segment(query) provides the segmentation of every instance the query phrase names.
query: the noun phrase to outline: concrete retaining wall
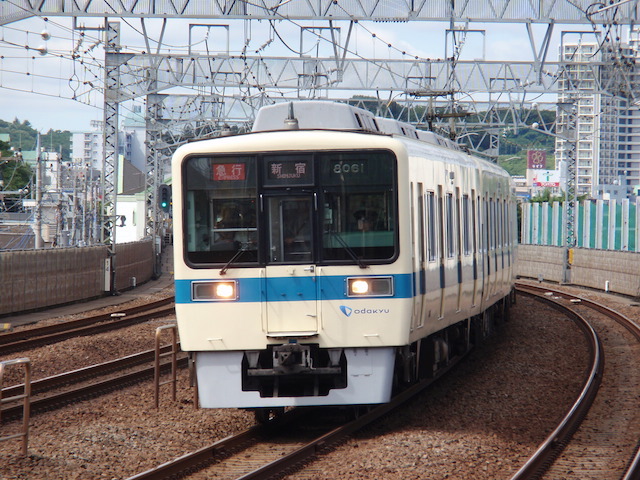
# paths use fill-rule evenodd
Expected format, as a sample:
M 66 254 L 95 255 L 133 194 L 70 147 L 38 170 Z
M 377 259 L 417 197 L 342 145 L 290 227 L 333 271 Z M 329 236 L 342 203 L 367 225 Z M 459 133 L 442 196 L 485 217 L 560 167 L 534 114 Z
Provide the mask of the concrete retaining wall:
M 640 297 L 640 253 L 620 251 L 603 250 L 576 248 L 573 252 L 573 259 L 570 268 L 570 283 L 577 285 L 614 292 L 635 297 Z M 564 247 L 522 245 L 518 246 L 518 261 L 516 265 L 516 272 L 518 276 L 557 282 L 562 282 L 562 270 L 565 251 Z
M 105 295 L 105 263 L 108 251 L 105 246 L 92 246 L 94 247 L 45 249 L 39 250 L 6 251 L 0 252 L 0 315 L 41 309 L 47 307 L 80 301 Z M 136 283 L 142 283 L 152 278 L 154 265 L 152 241 L 143 241 L 125 244 L 116 245 L 116 288 L 121 291 L 132 286 L 131 278 L 136 276 Z
M 562 267 L 563 257 L 565 250 L 561 247 L 544 246 L 534 245 L 519 245 L 518 249 L 516 267 L 516 274 L 523 277 L 559 282 L 562 280 Z
M 154 270 L 154 263 L 153 250 L 151 241 L 144 242 L 135 242 L 116 245 L 116 290 L 124 290 L 149 280 L 153 276 Z
M 39 309 L 51 306 L 80 301 L 105 295 L 105 262 L 108 252 L 105 246 L 94 247 L 12 251 L 0 252 L 0 315 Z M 640 298 L 640 253 L 576 248 L 574 252 L 570 273 L 572 284 L 610 291 Z M 532 245 L 519 245 L 516 266 L 516 274 L 523 277 L 561 283 L 565 249 L 561 247 Z M 123 290 L 132 287 L 134 276 L 136 285 L 143 283 L 153 276 L 154 264 L 152 241 L 116 245 L 116 289 Z

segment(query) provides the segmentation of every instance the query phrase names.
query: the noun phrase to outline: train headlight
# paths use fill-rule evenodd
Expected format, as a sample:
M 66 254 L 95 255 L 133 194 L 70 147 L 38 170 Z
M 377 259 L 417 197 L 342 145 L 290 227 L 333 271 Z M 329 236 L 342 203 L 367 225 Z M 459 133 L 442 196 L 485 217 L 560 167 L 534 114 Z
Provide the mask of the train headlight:
M 238 298 L 237 285 L 237 281 L 218 281 L 196 282 L 192 282 L 192 300 L 197 301 L 224 301 L 235 300 Z
M 366 297 L 389 296 L 393 296 L 393 277 L 352 277 L 347 279 L 347 297 Z
M 364 279 L 354 279 L 350 284 L 350 290 L 352 294 L 357 295 L 366 295 L 369 291 L 369 282 Z
M 215 287 L 216 291 L 215 293 L 218 298 L 226 299 L 235 298 L 235 285 L 228 283 L 218 283 Z

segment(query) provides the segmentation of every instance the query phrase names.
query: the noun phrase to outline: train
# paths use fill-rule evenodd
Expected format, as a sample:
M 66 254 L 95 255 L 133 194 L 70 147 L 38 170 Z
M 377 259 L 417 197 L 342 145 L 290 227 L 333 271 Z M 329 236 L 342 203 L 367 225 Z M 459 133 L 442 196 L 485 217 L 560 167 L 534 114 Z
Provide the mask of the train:
M 252 408 L 262 420 L 291 406 L 354 406 L 387 403 L 396 389 L 433 375 L 489 335 L 495 323 L 506 316 L 513 301 L 517 241 L 516 201 L 509 174 L 491 161 L 471 153 L 452 140 L 401 121 L 379 117 L 370 112 L 345 103 L 309 100 L 278 103 L 259 109 L 250 132 L 195 141 L 179 147 L 172 157 L 175 303 L 181 349 L 190 353 L 201 408 Z

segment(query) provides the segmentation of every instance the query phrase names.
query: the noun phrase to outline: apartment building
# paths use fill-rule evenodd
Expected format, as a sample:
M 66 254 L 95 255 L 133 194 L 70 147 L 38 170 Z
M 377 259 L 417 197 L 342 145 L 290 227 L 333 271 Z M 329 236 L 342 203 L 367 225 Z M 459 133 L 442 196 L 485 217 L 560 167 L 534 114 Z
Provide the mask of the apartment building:
M 566 165 L 571 145 L 566 139 L 575 137 L 576 195 L 586 195 L 590 198 L 625 198 L 637 195 L 640 184 L 640 112 L 632 100 L 634 92 L 632 85 L 635 72 L 630 74 L 630 66 L 619 63 L 626 58 L 636 58 L 638 42 L 621 45 L 615 49 L 604 49 L 596 42 L 565 43 L 561 46 L 560 61 L 566 65 L 559 81 L 557 121 L 556 160 Z

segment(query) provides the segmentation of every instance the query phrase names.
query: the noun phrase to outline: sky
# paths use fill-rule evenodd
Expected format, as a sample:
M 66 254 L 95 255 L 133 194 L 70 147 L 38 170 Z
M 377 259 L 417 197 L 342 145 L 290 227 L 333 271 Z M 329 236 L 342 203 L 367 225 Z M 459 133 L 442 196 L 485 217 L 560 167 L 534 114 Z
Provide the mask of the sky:
M 0 119 L 7 121 L 28 120 L 34 128 L 45 134 L 49 129 L 78 131 L 89 131 L 91 120 L 103 120 L 102 105 L 104 100 L 102 91 L 104 54 L 96 27 L 100 24 L 101 19 L 89 19 L 84 32 L 71 28 L 71 19 L 55 17 L 49 19 L 33 18 L 0 26 Z M 296 56 L 290 49 L 300 44 L 299 24 L 278 23 L 278 32 L 289 45 L 285 46 L 268 28 L 268 23 L 252 21 L 249 27 L 243 22 L 230 23 L 229 38 L 225 38 L 226 29 L 197 27 L 189 28 L 189 22 L 182 20 L 171 20 L 165 38 L 166 52 L 185 53 L 190 32 L 194 50 L 211 51 L 228 43 L 232 53 L 239 53 L 247 39 L 247 54 L 253 54 L 258 49 L 263 56 Z M 385 23 L 359 22 L 352 37 L 352 50 L 364 58 L 401 58 L 401 52 L 424 58 L 443 58 L 445 54 L 445 30 L 449 24 L 431 22 Z M 461 55 L 464 59 L 510 60 L 525 61 L 534 58 L 524 24 L 471 24 L 470 29 L 486 29 L 486 35 L 470 35 Z M 141 26 L 139 19 L 121 20 L 123 51 L 141 52 L 146 49 L 143 38 L 139 33 Z M 331 50 L 326 46 L 307 38 L 302 46 L 310 55 L 318 51 L 329 56 Z M 160 20 L 148 20 L 145 26 L 152 37 L 158 38 L 161 26 Z M 548 59 L 555 61 L 560 31 L 557 26 L 555 37 Z M 536 26 L 536 42 L 540 41 L 544 32 L 543 26 Z M 132 108 L 124 104 L 120 113 L 121 118 Z M 222 24 L 218 19 L 201 23 Z M 325 21 L 315 24 L 325 26 Z

